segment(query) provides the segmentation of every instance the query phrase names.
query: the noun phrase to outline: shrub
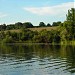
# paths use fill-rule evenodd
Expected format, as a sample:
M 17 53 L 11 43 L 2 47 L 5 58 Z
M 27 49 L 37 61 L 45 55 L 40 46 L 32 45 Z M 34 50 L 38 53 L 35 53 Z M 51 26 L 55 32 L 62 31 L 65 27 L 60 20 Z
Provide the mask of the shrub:
M 3 43 L 13 43 L 14 42 L 11 36 L 5 36 L 7 37 L 3 39 Z

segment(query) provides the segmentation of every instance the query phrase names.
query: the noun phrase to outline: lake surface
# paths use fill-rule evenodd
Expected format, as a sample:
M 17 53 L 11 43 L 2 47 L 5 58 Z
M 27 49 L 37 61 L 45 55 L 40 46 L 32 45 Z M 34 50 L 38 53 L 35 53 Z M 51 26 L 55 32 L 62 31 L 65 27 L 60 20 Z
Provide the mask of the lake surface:
M 75 46 L 66 46 L 62 45 L 64 46 L 56 45 L 55 46 L 49 45 L 27 45 L 20 44 L 16 45 L 0 45 L 0 75 L 75 75 Z

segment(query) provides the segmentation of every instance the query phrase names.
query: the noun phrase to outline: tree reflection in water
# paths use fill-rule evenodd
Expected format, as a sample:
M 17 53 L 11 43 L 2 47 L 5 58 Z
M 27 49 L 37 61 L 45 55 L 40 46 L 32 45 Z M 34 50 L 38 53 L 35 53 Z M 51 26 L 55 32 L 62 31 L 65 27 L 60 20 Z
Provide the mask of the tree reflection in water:
M 68 45 L 61 45 L 63 46 L 57 45 L 44 45 L 46 44 L 39 45 L 41 44 L 35 45 L 29 45 L 17 44 L 15 45 L 0 45 L 0 61 L 8 59 L 8 60 L 13 62 L 14 60 L 18 62 L 22 65 L 22 62 L 24 62 L 23 64 L 25 63 L 26 64 L 25 62 L 29 63 L 33 63 L 34 64 L 35 61 L 36 63 L 36 65 L 34 66 L 32 65 L 31 67 L 36 67 L 37 69 L 41 68 L 37 65 L 39 64 L 41 67 L 42 68 L 46 69 L 46 67 L 48 71 L 46 72 L 49 74 L 51 70 L 49 69 L 52 69 L 56 71 L 56 74 L 58 69 L 59 71 L 60 72 L 64 74 L 65 72 L 67 75 L 71 75 L 69 74 L 68 73 L 68 72 L 74 74 L 75 74 L 75 46 L 70 45 L 66 46 Z M 1 62 L 0 65 L 1 67 Z M 62 72 L 61 70 L 62 68 Z

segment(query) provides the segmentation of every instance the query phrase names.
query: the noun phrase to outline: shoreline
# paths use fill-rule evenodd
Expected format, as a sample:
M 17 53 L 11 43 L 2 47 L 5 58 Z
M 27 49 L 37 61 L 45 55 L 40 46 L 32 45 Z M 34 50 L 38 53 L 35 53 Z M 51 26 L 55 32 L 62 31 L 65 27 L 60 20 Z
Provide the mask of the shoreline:
M 19 44 L 24 45 L 75 45 L 75 41 L 73 42 L 61 43 L 35 43 L 31 42 L 33 43 L 29 42 L 17 42 L 13 43 L 15 42 L 11 43 L 0 43 L 1 44 L 14 45 L 18 44 L 19 46 Z

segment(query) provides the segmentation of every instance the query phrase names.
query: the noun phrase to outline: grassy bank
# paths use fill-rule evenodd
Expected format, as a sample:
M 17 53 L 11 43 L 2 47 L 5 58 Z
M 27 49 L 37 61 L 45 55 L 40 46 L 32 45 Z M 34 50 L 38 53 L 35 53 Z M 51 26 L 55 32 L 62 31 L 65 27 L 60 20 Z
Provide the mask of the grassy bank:
M 26 28 L 32 31 L 39 31 L 37 32 L 44 30 L 44 29 L 48 31 L 54 30 L 58 30 L 56 29 L 60 26 L 56 26 L 52 27 L 41 27 L 35 28 L 37 27 L 33 28 Z M 5 30 L 4 32 L 6 33 L 8 31 L 13 32 L 17 32 L 17 33 L 21 32 L 22 29 L 14 29 L 10 30 Z M 1 32 L 1 31 L 0 30 L 0 32 Z
M 0 34 L 0 38 L 1 36 L 0 41 L 2 43 L 18 43 L 33 44 L 43 44 L 58 45 L 75 45 L 75 40 L 73 40 L 73 36 L 69 34 L 66 30 L 66 28 L 64 31 L 62 27 L 62 29 L 58 26 L 54 27 L 43 27 L 33 28 L 19 29 L 15 30 L 17 29 L 11 30 L 2 31 Z M 60 41 L 63 40 L 65 41 Z

